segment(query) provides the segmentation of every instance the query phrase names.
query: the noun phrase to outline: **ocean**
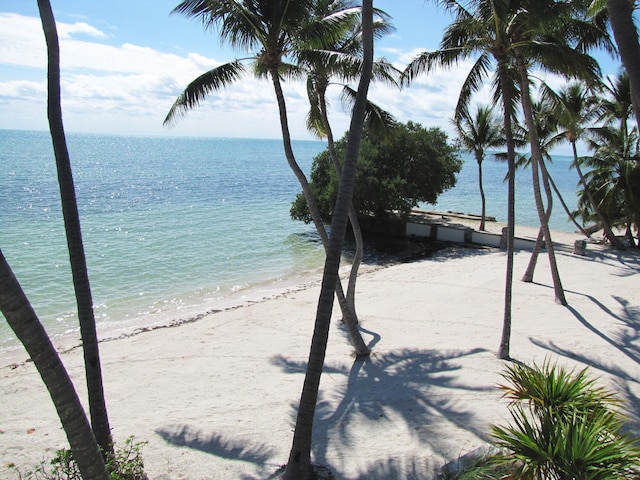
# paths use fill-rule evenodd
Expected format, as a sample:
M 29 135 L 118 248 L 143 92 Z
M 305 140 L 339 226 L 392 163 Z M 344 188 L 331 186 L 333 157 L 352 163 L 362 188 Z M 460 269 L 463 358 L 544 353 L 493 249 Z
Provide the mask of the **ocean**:
M 289 206 L 300 189 L 286 162 L 281 140 L 115 136 L 71 133 L 66 135 L 71 158 L 99 334 L 111 336 L 140 327 L 191 318 L 200 313 L 258 299 L 304 282 L 311 273 L 320 273 L 324 255 L 313 226 L 290 220 Z M 77 337 L 78 327 L 52 147 L 48 132 L 0 130 L 0 246 L 38 315 L 52 337 Z M 465 163 L 455 188 L 442 195 L 437 205 L 420 205 L 424 208 L 480 214 L 476 161 L 464 154 Z M 483 163 L 488 214 L 504 222 L 506 214 L 505 164 L 488 159 Z M 529 170 L 517 175 L 517 223 L 537 225 Z M 550 171 L 572 209 L 575 205 L 576 174 L 569 170 L 569 157 L 555 157 Z M 293 148 L 302 169 L 309 174 L 313 157 L 326 147 L 320 141 L 294 141 Z M 5 321 L 0 322 L 0 359 L 21 350 Z M 553 229 L 573 231 L 557 201 L 551 223 Z

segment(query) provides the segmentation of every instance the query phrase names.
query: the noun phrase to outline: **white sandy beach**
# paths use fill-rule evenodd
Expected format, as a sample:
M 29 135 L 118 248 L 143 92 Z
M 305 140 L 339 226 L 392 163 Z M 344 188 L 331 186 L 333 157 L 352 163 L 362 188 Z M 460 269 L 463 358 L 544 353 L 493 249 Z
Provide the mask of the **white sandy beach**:
M 505 253 L 499 250 L 449 247 L 429 259 L 365 271 L 359 279 L 357 305 L 365 340 L 371 344 L 374 352 L 368 361 L 354 363 L 348 339 L 337 321 L 333 321 L 315 428 L 314 462 L 330 466 L 340 479 L 431 479 L 444 464 L 486 444 L 490 424 L 505 422 L 510 415 L 496 387 L 506 363 L 496 358 L 503 317 Z M 215 314 L 176 327 L 162 328 L 101 344 L 105 390 L 114 438 L 121 444 L 130 436 L 148 443 L 142 452 L 150 479 L 265 479 L 286 462 L 291 444 L 295 409 L 300 396 L 320 285 L 313 281 L 309 287 Z M 559 234 L 554 239 L 565 244 L 556 254 L 569 307 L 555 304 L 546 253 L 541 254 L 533 284 L 520 282 L 531 252 L 516 252 L 511 353 L 517 361 L 542 363 L 545 359 L 580 368 L 590 364 L 592 375 L 600 377 L 603 384 L 618 391 L 628 407 L 630 430 L 640 435 L 640 257 L 589 243 L 586 256 L 573 255 L 570 248 L 578 235 Z M 13 462 L 24 471 L 67 445 L 49 396 L 31 363 L 16 366 L 0 365 L 0 479 L 18 478 L 5 465 Z M 85 399 L 80 349 L 62 355 L 81 396 Z

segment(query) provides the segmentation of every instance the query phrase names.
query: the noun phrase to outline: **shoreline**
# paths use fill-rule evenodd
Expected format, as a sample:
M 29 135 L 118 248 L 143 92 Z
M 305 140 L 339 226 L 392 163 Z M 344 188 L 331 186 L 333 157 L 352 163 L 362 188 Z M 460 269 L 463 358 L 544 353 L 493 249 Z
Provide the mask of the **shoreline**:
M 496 387 L 505 363 L 495 357 L 500 335 L 504 289 L 504 253 L 496 249 L 451 246 L 426 259 L 370 268 L 360 276 L 356 301 L 365 341 L 374 345 L 371 359 L 354 363 L 348 341 L 334 314 L 313 439 L 315 461 L 329 466 L 343 479 L 396 478 L 430 480 L 442 465 L 487 444 L 490 424 L 508 421 L 508 410 Z M 319 290 L 318 282 L 309 282 L 298 289 L 209 315 L 173 328 L 159 328 L 101 344 L 106 399 L 115 440 L 120 446 L 130 436 L 147 443 L 142 452 L 150 480 L 265 479 L 286 461 L 292 436 L 292 423 L 302 384 Z M 592 374 L 622 395 L 629 409 L 629 430 L 640 434 L 640 336 L 640 293 L 637 288 L 640 259 L 636 253 L 619 253 L 596 244 L 583 257 L 560 251 L 557 257 L 570 308 L 555 305 L 545 254 L 540 257 L 534 284 L 525 284 L 517 279 L 528 263 L 529 251 L 516 251 L 511 356 L 520 361 L 541 363 L 547 358 L 578 369 L 591 364 Z M 0 412 L 0 457 L 23 470 L 51 457 L 67 444 L 48 395 L 31 363 L 0 369 L 0 393 L 6 405 Z M 61 355 L 83 402 L 85 397 L 81 352 L 79 348 Z
M 268 279 L 216 298 L 206 301 L 202 297 L 198 302 L 175 307 L 156 318 L 157 313 L 133 313 L 122 319 L 111 320 L 105 323 L 98 322 L 99 343 L 110 342 L 158 329 L 173 328 L 198 321 L 215 314 L 278 298 L 289 293 L 307 289 L 320 284 L 322 272 L 322 264 L 314 269 L 309 269 L 286 276 Z M 390 238 L 391 242 L 408 242 L 410 246 L 392 253 L 376 253 L 373 259 L 362 263 L 359 274 L 391 266 L 399 262 L 410 262 L 434 255 L 449 242 L 434 242 L 442 246 L 434 250 L 422 247 L 420 241 L 411 242 L 407 239 L 396 239 Z M 422 211 L 418 209 L 429 222 L 455 228 L 478 230 L 480 219 L 475 216 L 454 212 Z M 0 368 L 22 365 L 29 361 L 23 348 L 17 339 L 13 339 L 13 343 L 0 350 Z M 66 332 L 57 332 L 50 335 L 56 349 L 61 354 L 80 348 L 79 326 Z M 585 238 L 578 232 L 571 232 L 552 230 L 552 237 L 555 245 L 566 251 L 571 251 L 575 240 Z M 515 225 L 516 237 L 535 241 L 538 228 L 523 225 Z M 494 220 L 485 221 L 485 232 L 499 235 L 506 224 Z M 602 237 L 602 232 L 596 232 L 588 241 L 590 248 L 603 249 L 608 247 L 600 240 L 596 240 L 597 235 Z M 349 265 L 345 264 L 341 269 L 342 282 L 348 282 Z M 459 244 L 458 248 L 491 248 L 493 247 L 472 244 L 468 245 Z

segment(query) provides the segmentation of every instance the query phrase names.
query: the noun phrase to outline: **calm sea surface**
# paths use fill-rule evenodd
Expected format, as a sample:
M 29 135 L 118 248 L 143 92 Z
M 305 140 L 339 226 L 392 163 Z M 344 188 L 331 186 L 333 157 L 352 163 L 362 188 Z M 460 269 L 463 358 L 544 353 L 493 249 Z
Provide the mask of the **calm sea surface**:
M 322 267 L 323 254 L 312 227 L 289 219 L 289 207 L 300 187 L 287 165 L 280 140 L 131 137 L 78 134 L 67 134 L 73 169 L 96 315 L 100 330 L 110 334 L 140 326 L 188 318 L 213 308 L 222 308 L 286 288 Z M 52 147 L 48 133 L 0 130 L 0 247 L 45 326 L 54 337 L 78 331 Z M 476 162 L 468 158 L 455 188 L 443 195 L 437 205 L 423 207 L 480 214 Z M 487 158 L 484 164 L 488 214 L 504 222 L 506 215 L 505 165 Z M 522 172 L 518 178 L 517 223 L 537 225 L 530 185 L 530 172 Z M 568 170 L 570 158 L 556 157 L 551 168 L 554 177 L 571 208 L 575 207 L 575 173 Z M 308 174 L 313 157 L 325 148 L 322 142 L 298 141 L 293 145 L 299 164 Z M 0 322 L 0 357 L 19 348 L 5 321 Z M 573 230 L 557 204 L 551 228 Z

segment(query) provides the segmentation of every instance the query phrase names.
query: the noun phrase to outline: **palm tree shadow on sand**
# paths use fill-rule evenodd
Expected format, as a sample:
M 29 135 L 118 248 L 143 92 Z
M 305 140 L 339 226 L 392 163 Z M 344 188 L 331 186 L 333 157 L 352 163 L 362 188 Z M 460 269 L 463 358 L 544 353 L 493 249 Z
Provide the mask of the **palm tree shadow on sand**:
M 402 478 L 429 479 L 443 465 L 427 457 L 455 459 L 462 453 L 451 434 L 453 428 L 473 433 L 483 443 L 488 441 L 486 426 L 462 400 L 456 400 L 461 392 L 469 394 L 494 389 L 490 387 L 469 386 L 458 381 L 456 373 L 463 367 L 455 360 L 487 352 L 483 349 L 444 352 L 436 350 L 415 350 L 405 349 L 374 354 L 372 358 L 356 361 L 350 366 L 325 364 L 324 375 L 344 379 L 344 384 L 330 393 L 337 400 L 331 401 L 323 396 L 319 399 L 314 422 L 313 452 L 316 465 L 324 465 L 334 472 L 335 478 L 343 478 L 338 467 L 329 462 L 329 447 L 335 447 L 336 437 L 341 448 L 348 452 L 350 445 L 357 442 L 353 437 L 353 425 L 362 421 L 378 423 L 403 421 L 431 454 L 422 458 L 381 458 L 361 472 L 357 478 L 365 479 L 384 478 Z M 187 425 L 176 425 L 158 428 L 155 432 L 168 443 L 204 452 L 221 458 L 246 462 L 257 466 L 258 477 L 248 474 L 241 476 L 245 480 L 256 480 L 260 478 L 273 478 L 276 451 L 267 444 L 232 439 Z M 304 374 L 307 363 L 291 361 L 282 355 L 272 358 L 272 363 L 290 374 Z M 373 336 L 372 343 L 377 343 L 380 337 L 369 331 Z M 292 419 L 298 405 L 292 405 Z
M 272 448 L 264 444 L 247 445 L 245 442 L 235 441 L 216 434 L 207 434 L 198 429 L 185 425 L 173 427 L 165 427 L 157 429 L 156 433 L 162 437 L 165 441 L 174 445 L 186 447 L 214 455 L 223 458 L 234 460 L 238 460 L 261 465 L 265 464 L 275 453 Z
M 607 362 L 602 355 L 596 356 L 584 351 L 576 351 L 558 346 L 554 341 L 543 341 L 533 338 L 529 338 L 532 343 L 553 353 L 573 360 L 589 366 L 593 370 L 603 372 L 611 377 L 618 397 L 622 402 L 627 421 L 625 428 L 631 435 L 636 437 L 640 436 L 640 374 L 627 371 L 613 361 Z M 612 297 L 621 305 L 621 313 L 613 312 L 595 297 L 574 292 L 570 292 L 575 294 L 582 295 L 600 307 L 602 311 L 613 319 L 618 326 L 615 330 L 608 334 L 598 329 L 590 322 L 574 307 L 567 307 L 574 316 L 585 328 L 605 341 L 636 364 L 640 366 L 640 306 L 631 304 L 627 299 L 617 296 Z
M 314 423 L 313 454 L 315 464 L 327 465 L 335 472 L 336 478 L 343 478 L 336 465 L 332 465 L 328 457 L 330 447 L 348 451 L 350 446 L 358 441 L 353 435 L 352 426 L 359 422 L 369 422 L 373 428 L 378 423 L 383 432 L 385 423 L 403 421 L 425 446 L 424 452 L 433 452 L 430 456 L 452 459 L 463 453 L 451 434 L 453 429 L 461 429 L 474 434 L 482 443 L 488 441 L 486 426 L 462 401 L 458 400 L 460 391 L 469 393 L 492 390 L 492 387 L 474 387 L 457 382 L 456 372 L 462 368 L 455 360 L 460 358 L 486 352 L 482 349 L 450 352 L 405 349 L 390 352 L 376 353 L 371 358 L 354 362 L 350 369 L 340 366 L 325 365 L 324 373 L 340 383 L 339 376 L 345 377 L 344 385 L 333 390 L 331 394 L 339 399 L 337 405 L 324 395 L 318 401 Z M 414 472 L 407 478 L 424 479 L 431 478 L 442 465 L 433 463 L 426 457 L 418 459 L 381 458 L 361 472 L 358 478 L 367 479 L 382 478 L 404 478 L 408 472 Z M 272 360 L 274 364 L 281 366 L 287 373 L 303 374 L 307 365 L 303 362 L 293 362 L 279 355 Z M 292 414 L 295 418 L 296 405 L 292 405 Z M 339 446 L 334 444 L 339 438 Z

